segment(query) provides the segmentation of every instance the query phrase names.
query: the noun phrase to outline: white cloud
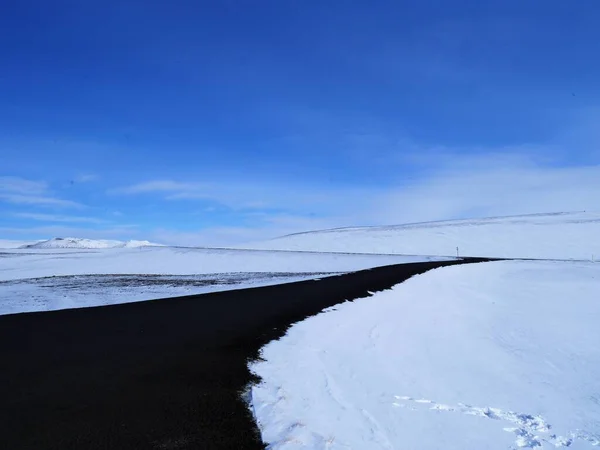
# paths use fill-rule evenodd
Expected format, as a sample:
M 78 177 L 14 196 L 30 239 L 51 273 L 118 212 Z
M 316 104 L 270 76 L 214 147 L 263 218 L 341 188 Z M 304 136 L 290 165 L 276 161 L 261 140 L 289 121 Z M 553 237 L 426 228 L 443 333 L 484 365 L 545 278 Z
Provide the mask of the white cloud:
M 157 229 L 150 233 L 148 239 L 166 244 L 175 245 L 216 247 L 221 246 L 225 247 L 240 244 L 259 241 L 297 232 L 334 227 L 341 224 L 334 219 L 316 219 L 299 216 L 281 215 L 265 215 L 258 224 L 251 226 L 230 226 L 212 227 L 191 231 L 180 231 L 169 229 Z
M 91 217 L 71 216 L 57 215 L 53 214 L 37 213 L 23 213 L 19 212 L 10 214 L 14 217 L 33 220 L 37 221 L 50 222 L 78 223 L 84 223 L 99 224 L 106 223 L 106 220 Z
M 179 182 L 168 180 L 155 180 L 151 181 L 140 183 L 125 187 L 115 189 L 111 191 L 112 193 L 133 194 L 137 194 L 159 192 L 196 192 L 207 187 L 206 185 L 200 183 L 190 182 Z
M 392 224 L 468 217 L 583 210 L 600 210 L 600 165 L 557 166 L 551 159 L 533 157 L 518 148 L 494 150 L 469 155 L 450 149 L 429 150 L 428 156 L 435 160 L 435 164 L 430 164 L 426 172 L 415 178 L 406 178 L 399 169 L 399 183 L 384 187 L 368 188 L 354 187 L 276 184 L 257 183 L 249 180 L 224 180 L 219 183 L 178 182 L 171 180 L 157 180 L 134 185 L 118 191 L 130 195 L 156 195 L 173 200 L 173 195 L 193 201 L 194 195 L 238 207 L 259 201 L 278 210 L 277 214 L 256 204 L 257 209 L 240 211 L 238 226 L 213 226 L 190 231 L 160 228 L 144 231 L 125 226 L 118 226 L 95 230 L 66 226 L 45 226 L 26 229 L 0 229 L 4 233 L 20 236 L 40 237 L 63 236 L 128 239 L 146 239 L 168 244 L 211 246 L 226 246 L 261 240 L 295 232 L 344 226 Z M 91 223 L 92 219 L 47 214 L 21 213 L 34 220 Z M 313 209 L 319 214 L 310 214 Z
M 214 202 L 233 209 L 261 210 L 272 209 L 294 210 L 297 215 L 306 215 L 312 213 L 331 213 L 332 209 L 337 210 L 336 205 L 342 205 L 352 198 L 356 201 L 368 191 L 372 193 L 376 189 L 367 189 L 350 186 L 319 186 L 286 182 L 276 183 L 246 179 L 244 180 L 223 180 L 207 182 L 179 182 L 171 180 L 154 180 L 112 190 L 108 193 L 130 195 L 153 194 L 160 194 L 164 200 L 201 200 Z
M 84 208 L 82 204 L 73 201 L 61 199 L 53 197 L 17 194 L 6 194 L 0 193 L 0 200 L 13 204 L 28 205 L 33 205 L 55 207 Z
M 225 204 L 229 202 L 223 200 L 226 195 L 223 189 L 214 184 L 194 182 L 179 182 L 171 180 L 153 180 L 111 190 L 110 189 L 109 194 L 124 194 L 128 195 L 147 194 L 163 194 L 166 200 L 210 200 L 218 198 Z
M 597 147 L 597 134 L 591 133 L 587 143 L 590 156 L 568 166 L 569 135 L 546 145 L 528 145 L 494 148 L 454 148 L 442 146 L 424 146 L 404 139 L 368 133 L 346 135 L 347 147 L 357 151 L 349 156 L 354 164 L 364 163 L 372 184 L 365 184 L 366 176 L 357 176 L 355 184 L 313 183 L 310 178 L 278 181 L 271 177 L 264 179 L 246 177 L 182 179 L 176 178 L 154 179 L 112 190 L 109 194 L 177 202 L 192 214 L 198 211 L 218 218 L 227 208 L 235 213 L 227 219 L 236 221 L 234 226 L 198 227 L 196 231 L 183 231 L 175 226 L 169 229 L 161 228 L 160 223 L 150 225 L 154 229 L 144 232 L 125 227 L 113 227 L 95 231 L 66 227 L 42 227 L 32 228 L 23 233 L 13 230 L 12 234 L 60 235 L 146 239 L 170 244 L 224 246 L 264 239 L 295 232 L 343 226 L 378 225 L 472 217 L 583 210 L 600 210 L 600 177 L 599 154 L 592 153 Z M 82 207 L 74 201 L 53 198 L 46 183 L 13 177 L 0 177 L 0 200 L 26 205 L 69 207 Z M 49 222 L 100 223 L 91 218 L 28 213 L 26 218 Z
M 600 165 L 558 166 L 549 163 L 547 158 L 538 159 L 519 152 L 511 153 L 507 150 L 463 156 L 456 152 L 439 156 L 428 172 L 418 177 L 384 188 L 329 189 L 308 186 L 296 187 L 290 196 L 288 186 L 273 187 L 265 199 L 267 203 L 286 207 L 286 213 L 274 213 L 259 211 L 245 215 L 247 225 L 231 227 L 213 227 L 191 232 L 179 232 L 175 230 L 157 230 L 152 238 L 163 242 L 190 245 L 228 245 L 265 239 L 294 232 L 343 226 L 397 224 L 413 222 L 547 212 L 590 210 L 600 210 Z M 320 205 L 314 207 L 322 213 L 316 216 L 305 214 L 304 202 L 309 204 L 313 198 Z M 229 183 L 243 194 L 246 186 Z
M 23 205 L 35 205 L 49 207 L 61 207 L 80 208 L 84 206 L 79 203 L 55 197 L 51 193 L 46 182 L 30 180 L 12 176 L 2 176 L 0 179 L 0 200 L 9 203 Z
M 376 205 L 372 212 L 379 222 L 394 223 L 435 220 L 478 216 L 481 217 L 503 215 L 549 212 L 588 210 L 600 210 L 600 166 L 556 167 L 547 167 L 525 163 L 499 164 L 497 158 L 491 156 L 485 165 L 479 156 L 478 159 L 480 164 L 471 169 L 463 160 L 455 166 L 446 167 L 427 177 L 419 180 L 403 189 L 391 191 L 377 199 Z
M 10 193 L 26 195 L 40 195 L 47 191 L 47 183 L 40 181 L 34 181 L 12 176 L 0 176 L 0 193 Z

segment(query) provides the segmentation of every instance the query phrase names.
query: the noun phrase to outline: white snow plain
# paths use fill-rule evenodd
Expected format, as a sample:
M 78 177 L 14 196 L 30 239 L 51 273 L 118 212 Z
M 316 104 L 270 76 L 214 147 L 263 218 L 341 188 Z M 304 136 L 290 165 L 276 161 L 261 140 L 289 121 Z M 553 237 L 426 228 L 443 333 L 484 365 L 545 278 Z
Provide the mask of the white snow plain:
M 376 255 L 330 254 L 271 251 L 231 250 L 145 246 L 135 248 L 106 248 L 102 249 L 66 248 L 51 249 L 23 248 L 0 251 L 0 314 L 4 314 L 103 305 L 210 292 L 220 290 L 280 283 L 318 277 L 323 274 L 355 271 L 384 265 L 440 259 L 424 257 Z M 120 275 L 146 275 L 198 276 L 211 274 L 211 281 L 225 278 L 230 281 L 203 283 L 189 283 L 184 280 L 156 279 L 123 280 Z M 82 277 L 75 281 L 64 277 L 95 275 L 97 277 Z M 99 276 L 113 276 L 113 281 Z M 239 276 L 239 274 L 252 274 L 252 276 Z
M 520 216 L 433 222 L 380 227 L 364 227 L 346 228 L 300 233 L 245 246 L 251 248 L 329 252 L 342 252 L 390 254 L 439 255 L 456 255 L 458 246 L 460 256 L 591 260 L 593 255 L 600 258 L 600 213 L 588 212 L 537 214 Z
M 546 262 L 506 261 L 447 267 L 428 272 L 371 297 L 345 303 L 292 326 L 285 337 L 262 348 L 263 360 L 251 364 L 251 370 L 263 380 L 251 388 L 251 406 L 268 449 L 442 449 L 450 450 L 572 447 L 586 450 L 600 445 L 600 265 L 589 262 Z

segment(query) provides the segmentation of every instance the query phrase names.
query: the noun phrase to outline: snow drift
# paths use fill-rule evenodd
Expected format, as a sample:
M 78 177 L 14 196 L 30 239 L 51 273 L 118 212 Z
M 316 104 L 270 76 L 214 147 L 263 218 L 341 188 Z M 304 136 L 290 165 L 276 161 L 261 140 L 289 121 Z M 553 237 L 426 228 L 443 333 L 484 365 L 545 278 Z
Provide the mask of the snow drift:
M 520 216 L 407 224 L 394 226 L 344 228 L 300 233 L 245 246 L 251 248 L 309 251 L 427 255 L 456 255 L 457 246 L 461 256 L 591 260 L 593 255 L 600 256 L 600 213 L 580 212 L 570 213 L 537 214 Z

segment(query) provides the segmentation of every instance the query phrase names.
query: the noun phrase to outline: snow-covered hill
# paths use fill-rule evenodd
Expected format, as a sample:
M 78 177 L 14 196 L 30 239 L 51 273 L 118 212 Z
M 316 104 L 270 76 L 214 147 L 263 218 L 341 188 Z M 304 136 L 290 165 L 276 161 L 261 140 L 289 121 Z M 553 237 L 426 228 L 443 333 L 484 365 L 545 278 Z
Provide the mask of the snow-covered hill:
M 27 247 L 27 246 L 41 242 L 40 240 L 14 240 L 0 239 L 0 249 L 15 249 Z
M 55 238 L 47 240 L 22 246 L 21 248 L 38 249 L 61 249 L 65 248 L 82 249 L 96 249 L 119 248 L 134 248 L 150 246 L 159 246 L 160 244 L 152 243 L 148 241 L 140 241 L 132 240 L 128 241 L 108 240 L 95 240 L 80 238 Z
M 600 213 L 579 212 L 570 213 L 534 214 L 530 215 L 421 223 L 392 226 L 343 228 L 300 233 L 245 246 L 249 248 L 308 251 L 428 255 L 456 255 L 457 246 L 461 256 L 476 256 L 525 258 L 574 259 L 590 260 L 593 254 L 600 257 Z

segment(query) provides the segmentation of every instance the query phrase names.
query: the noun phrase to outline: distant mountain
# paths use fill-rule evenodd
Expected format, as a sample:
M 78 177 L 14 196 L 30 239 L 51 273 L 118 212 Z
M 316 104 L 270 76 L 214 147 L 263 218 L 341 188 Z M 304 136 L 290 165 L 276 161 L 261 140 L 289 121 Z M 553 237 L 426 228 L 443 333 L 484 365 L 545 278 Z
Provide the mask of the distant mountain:
M 555 213 L 418 223 L 390 226 L 342 228 L 307 232 L 289 235 L 263 242 L 248 244 L 245 248 L 276 250 L 421 255 L 440 255 L 455 256 L 458 250 L 460 256 L 475 256 L 529 258 L 570 259 L 600 259 L 600 212 L 563 212 Z
M 159 244 L 152 243 L 148 241 L 138 241 L 132 240 L 124 242 L 125 241 L 111 240 L 95 240 L 80 238 L 53 238 L 48 240 L 25 245 L 20 248 L 37 249 L 97 249 L 120 248 L 134 248 L 150 246 L 161 246 Z

